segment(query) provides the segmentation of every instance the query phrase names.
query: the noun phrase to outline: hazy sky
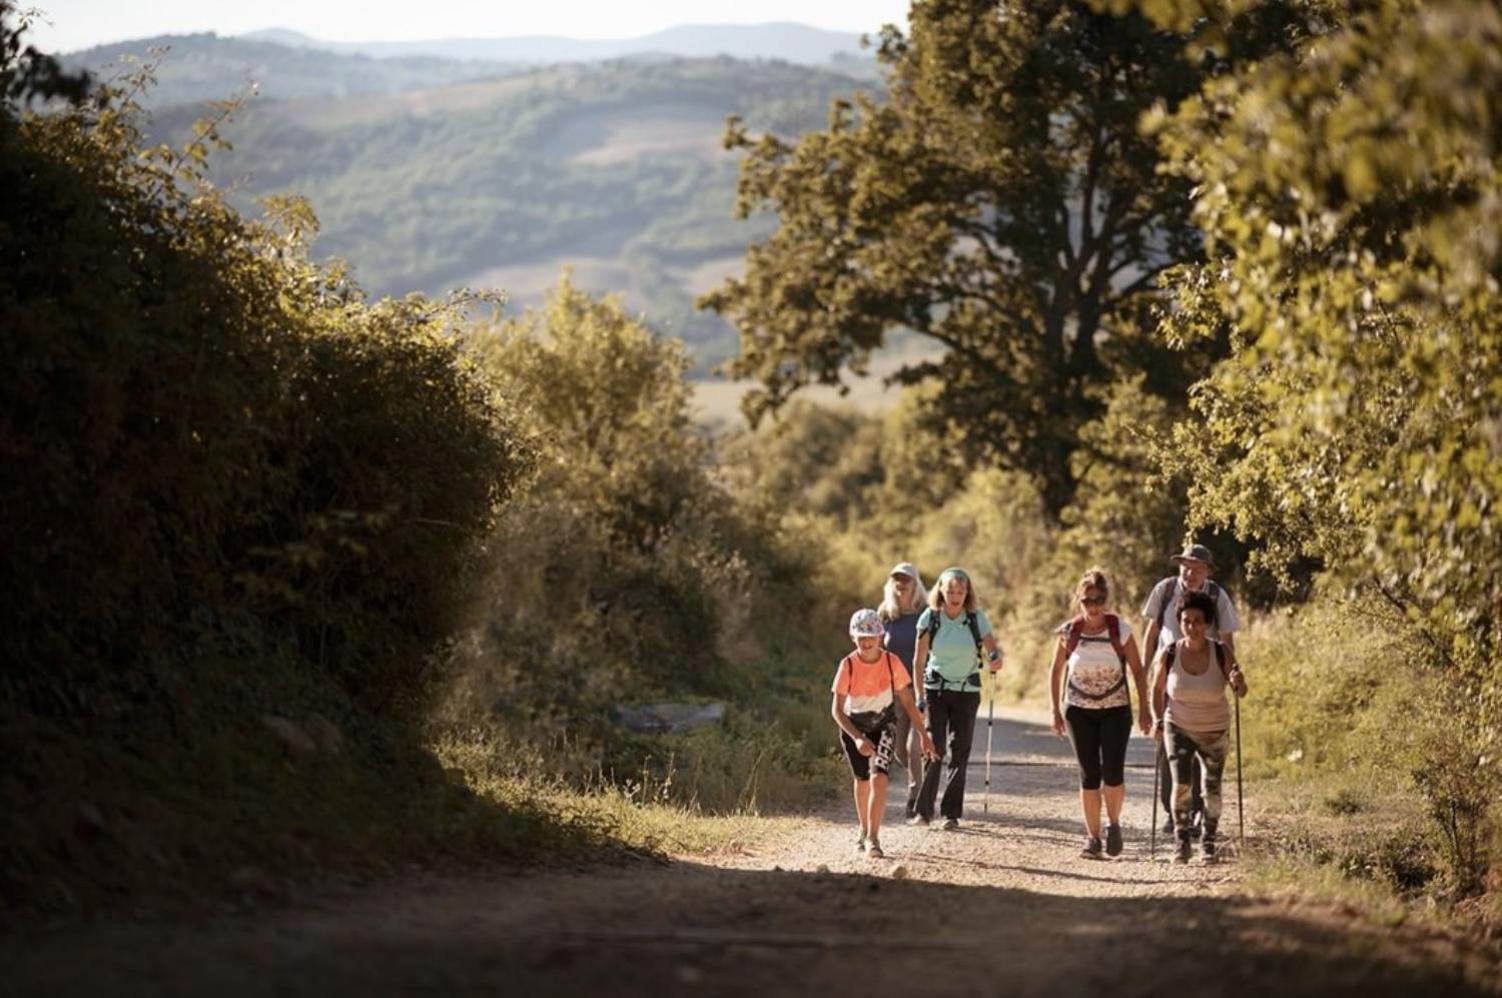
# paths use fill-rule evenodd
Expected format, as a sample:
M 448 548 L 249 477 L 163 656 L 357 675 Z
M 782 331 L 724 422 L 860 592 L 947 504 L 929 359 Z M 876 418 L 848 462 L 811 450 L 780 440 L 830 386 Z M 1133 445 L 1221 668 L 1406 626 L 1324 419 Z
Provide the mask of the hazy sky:
M 590 39 L 635 37 L 679 24 L 797 22 L 828 29 L 874 33 L 884 22 L 906 23 L 908 0 L 529 0 L 154 0 L 23 0 L 18 6 L 40 8 L 53 25 L 37 24 L 29 40 L 44 51 L 63 52 L 104 43 L 168 33 L 214 31 L 220 34 L 236 34 L 272 27 L 285 27 L 331 41 L 372 41 L 551 34 Z

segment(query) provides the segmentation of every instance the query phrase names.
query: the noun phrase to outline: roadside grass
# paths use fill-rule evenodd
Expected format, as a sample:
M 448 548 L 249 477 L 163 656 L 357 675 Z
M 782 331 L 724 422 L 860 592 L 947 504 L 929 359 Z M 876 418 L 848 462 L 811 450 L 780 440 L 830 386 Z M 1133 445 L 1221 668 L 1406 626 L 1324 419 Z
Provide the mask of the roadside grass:
M 1491 837 L 1493 859 L 1487 893 L 1469 898 L 1456 888 L 1455 855 L 1420 788 L 1420 778 L 1448 777 L 1453 761 L 1434 752 L 1437 737 L 1442 744 L 1452 717 L 1432 707 L 1436 678 L 1408 668 L 1402 644 L 1357 605 L 1331 601 L 1256 620 L 1237 640 L 1251 690 L 1242 708 L 1246 773 L 1258 804 L 1258 848 L 1247 864 L 1249 886 L 1274 893 L 1290 891 L 1358 908 L 1382 925 L 1418 916 L 1472 925 L 1497 920 L 1502 883 L 1496 809 L 1479 819 L 1476 833 Z

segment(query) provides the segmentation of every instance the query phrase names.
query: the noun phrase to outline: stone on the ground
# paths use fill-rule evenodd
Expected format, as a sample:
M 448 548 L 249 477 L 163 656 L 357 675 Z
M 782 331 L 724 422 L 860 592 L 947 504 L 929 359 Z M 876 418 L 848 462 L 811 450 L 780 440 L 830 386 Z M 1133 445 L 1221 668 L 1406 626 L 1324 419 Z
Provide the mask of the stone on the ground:
M 265 715 L 262 719 L 264 725 L 281 740 L 284 745 L 291 753 L 301 755 L 311 755 L 317 753 L 318 745 L 305 731 L 289 719 L 275 715 Z

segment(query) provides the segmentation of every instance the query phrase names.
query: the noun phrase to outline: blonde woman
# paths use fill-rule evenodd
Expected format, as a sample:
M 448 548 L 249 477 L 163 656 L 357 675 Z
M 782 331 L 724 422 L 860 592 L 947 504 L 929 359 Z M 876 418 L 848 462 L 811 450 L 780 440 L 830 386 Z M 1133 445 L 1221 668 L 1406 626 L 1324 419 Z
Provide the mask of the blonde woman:
M 902 562 L 892 568 L 883 587 L 883 599 L 877 611 L 885 627 L 884 646 L 900 660 L 908 673 L 915 691 L 922 690 L 921 677 L 913 668 L 917 637 L 917 622 L 926 605 L 927 594 L 918 571 L 912 563 Z M 900 766 L 905 766 L 908 772 L 909 784 L 906 806 L 906 818 L 913 818 L 924 768 L 921 747 L 922 725 L 913 725 L 905 713 L 898 716 L 895 758 Z M 919 692 L 918 708 L 921 712 L 926 707 Z
M 1144 736 L 1152 730 L 1144 669 L 1129 623 L 1106 610 L 1110 595 L 1110 584 L 1103 570 L 1093 567 L 1082 576 L 1075 589 L 1076 616 L 1059 627 L 1049 684 L 1055 733 L 1070 740 L 1080 766 L 1080 797 L 1087 837 L 1080 856 L 1089 859 L 1120 855 L 1123 845 L 1120 817 L 1124 798 L 1125 759 L 1133 718 L 1128 676 L 1137 690 L 1137 723 Z M 1101 804 L 1104 802 L 1108 822 L 1102 835 Z
M 987 615 L 979 607 L 979 600 L 967 572 L 952 566 L 940 575 L 929 597 L 929 606 L 918 618 L 914 664 L 922 671 L 928 732 L 934 745 L 944 749 L 947 759 L 947 775 L 940 809 L 946 830 L 956 829 L 963 812 L 966 773 L 980 698 L 982 668 L 989 668 L 995 675 L 1002 667 L 1002 653 Z M 935 761 L 926 767 L 912 823 L 926 825 L 933 819 L 941 767 Z

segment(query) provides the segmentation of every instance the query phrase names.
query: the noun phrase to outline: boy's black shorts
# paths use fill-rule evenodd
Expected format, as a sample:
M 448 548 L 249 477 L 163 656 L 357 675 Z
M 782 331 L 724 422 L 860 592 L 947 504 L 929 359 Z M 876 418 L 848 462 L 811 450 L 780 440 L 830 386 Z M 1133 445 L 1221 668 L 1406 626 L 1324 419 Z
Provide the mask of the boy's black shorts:
M 842 729 L 840 734 L 842 746 L 847 757 L 854 778 L 859 781 L 869 780 L 872 770 L 883 775 L 888 774 L 896 743 L 895 722 L 884 725 L 874 731 L 863 733 L 865 739 L 873 744 L 875 750 L 870 757 L 863 755 L 857 748 L 854 741 Z

